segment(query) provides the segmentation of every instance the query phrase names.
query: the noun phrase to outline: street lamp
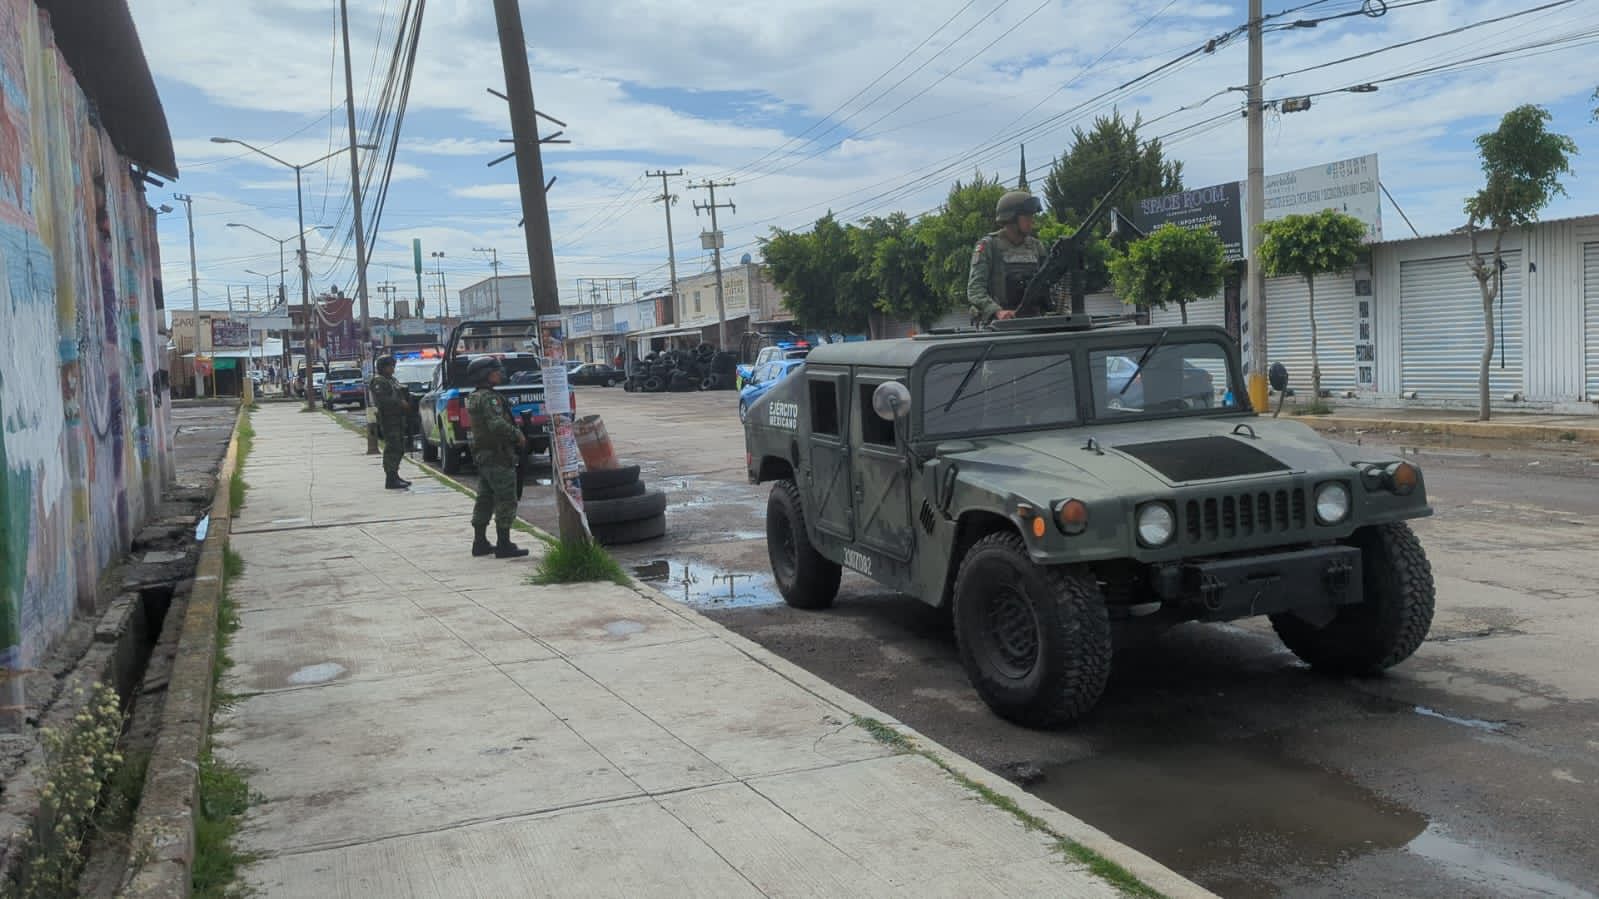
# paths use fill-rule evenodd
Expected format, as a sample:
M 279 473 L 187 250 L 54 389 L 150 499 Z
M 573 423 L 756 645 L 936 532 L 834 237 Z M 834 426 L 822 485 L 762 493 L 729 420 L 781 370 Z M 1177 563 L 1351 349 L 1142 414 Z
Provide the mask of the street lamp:
M 281 239 L 276 238 L 259 229 L 247 224 L 237 223 L 226 223 L 228 228 L 242 228 L 273 241 L 279 244 L 280 249 L 279 298 L 285 299 L 283 279 L 280 275 L 286 274 L 285 249 L 287 243 L 293 241 L 307 233 L 317 230 L 332 230 L 331 226 L 321 225 L 314 225 L 304 229 L 301 234 Z M 270 282 L 268 286 L 270 295 Z
M 304 237 L 307 230 L 303 214 L 302 171 L 352 148 L 342 147 L 307 163 L 296 165 L 241 140 L 224 137 L 212 137 L 211 142 L 221 144 L 236 144 L 294 171 L 296 183 L 297 219 L 299 229 L 299 259 L 302 289 L 302 312 L 304 319 L 304 331 L 307 410 L 315 410 L 315 399 L 313 391 L 309 389 L 312 354 L 311 321 L 308 255 Z M 358 147 L 365 150 L 377 150 L 376 144 L 363 144 Z

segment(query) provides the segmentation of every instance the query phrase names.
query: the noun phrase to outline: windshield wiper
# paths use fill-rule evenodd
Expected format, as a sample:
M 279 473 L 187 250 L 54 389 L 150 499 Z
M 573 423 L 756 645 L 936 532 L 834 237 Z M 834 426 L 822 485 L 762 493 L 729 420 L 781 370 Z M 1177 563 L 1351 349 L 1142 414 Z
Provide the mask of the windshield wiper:
M 1162 344 L 1168 333 L 1168 329 L 1163 329 L 1154 341 L 1139 358 L 1132 373 L 1119 392 L 1118 396 L 1124 395 L 1141 372 L 1142 369 L 1152 355 Z
M 949 400 L 943 407 L 942 411 L 947 413 L 962 394 L 977 370 L 988 358 L 996 343 L 989 343 L 985 350 L 966 372 Z

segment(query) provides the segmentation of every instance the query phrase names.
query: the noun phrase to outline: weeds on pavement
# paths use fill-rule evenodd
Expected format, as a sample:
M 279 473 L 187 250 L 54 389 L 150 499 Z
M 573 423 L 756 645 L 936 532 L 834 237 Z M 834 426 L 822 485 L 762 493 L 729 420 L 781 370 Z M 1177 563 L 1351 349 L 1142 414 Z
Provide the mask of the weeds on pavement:
M 879 742 L 900 752 L 920 755 L 936 765 L 955 782 L 975 794 L 984 802 L 1009 814 L 1028 830 L 1043 833 L 1055 840 L 1055 848 L 1070 859 L 1085 866 L 1095 875 L 1111 884 L 1127 895 L 1139 899 L 1162 899 L 1163 895 L 1142 882 L 1133 874 L 1120 865 L 1089 848 L 1056 832 L 1047 822 L 1021 808 L 1014 800 L 963 774 L 935 753 L 921 748 L 904 733 L 873 718 L 854 715 L 853 723 Z
M 566 542 L 556 542 L 550 545 L 531 579 L 532 583 L 542 585 L 604 581 L 608 581 L 626 586 L 630 581 L 617 562 L 599 544 L 586 540 L 575 540 Z
M 229 490 L 230 512 L 236 512 L 243 506 L 249 486 L 243 476 L 244 463 L 253 448 L 254 431 L 248 410 L 243 416 L 237 432 L 238 447 L 234 471 L 230 479 Z
M 230 547 L 224 547 L 224 585 L 217 611 L 216 649 L 212 672 L 212 691 L 211 722 L 199 762 L 199 806 L 195 821 L 195 855 L 190 876 L 193 896 L 214 899 L 239 894 L 235 884 L 240 869 L 254 858 L 235 849 L 232 842 L 242 818 L 252 799 L 243 769 L 216 758 L 212 739 L 219 729 L 215 721 L 216 711 L 230 709 L 240 698 L 221 687 L 221 678 L 234 664 L 228 651 L 240 626 L 238 611 L 229 589 L 231 582 L 242 574 L 245 566 L 243 558 Z

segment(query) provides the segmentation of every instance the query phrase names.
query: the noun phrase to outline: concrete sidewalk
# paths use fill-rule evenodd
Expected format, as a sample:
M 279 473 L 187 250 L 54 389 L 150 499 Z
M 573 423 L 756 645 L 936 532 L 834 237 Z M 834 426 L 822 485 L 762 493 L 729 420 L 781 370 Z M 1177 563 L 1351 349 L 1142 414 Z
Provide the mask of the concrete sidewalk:
M 247 567 L 230 589 L 242 615 L 226 687 L 246 696 L 220 720 L 219 753 L 251 769 L 250 788 L 264 798 L 251 809 L 239 839 L 262 858 L 246 875 L 261 894 L 284 896 L 1116 896 L 1118 888 L 1060 850 L 1062 837 L 1112 860 L 1152 889 L 1170 895 L 1207 895 L 1165 868 L 907 730 L 916 752 L 863 728 L 859 719 L 887 717 L 669 599 L 637 585 L 529 586 L 530 562 L 470 557 L 469 500 L 409 463 L 412 491 L 384 491 L 378 458 L 362 455 L 363 441 L 323 415 L 274 404 L 254 412 L 255 444 L 244 473 L 251 489 L 230 538 Z M 525 533 L 518 538 L 538 554 L 544 544 Z
M 1390 409 L 1360 406 L 1334 406 L 1333 414 L 1317 416 L 1293 416 L 1295 420 L 1322 431 L 1337 432 L 1383 432 L 1424 435 L 1437 434 L 1459 437 L 1526 442 L 1560 442 L 1599 445 L 1599 416 L 1498 412 L 1487 422 L 1477 420 L 1474 412 L 1431 409 Z M 1283 417 L 1291 416 L 1296 405 L 1290 404 L 1283 409 Z

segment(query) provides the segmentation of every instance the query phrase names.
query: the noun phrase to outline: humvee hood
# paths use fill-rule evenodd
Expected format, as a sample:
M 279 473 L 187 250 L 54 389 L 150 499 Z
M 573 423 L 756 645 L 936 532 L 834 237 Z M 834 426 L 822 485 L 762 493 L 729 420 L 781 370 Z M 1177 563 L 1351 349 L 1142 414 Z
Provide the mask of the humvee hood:
M 1191 482 L 1344 468 L 1348 463 L 1339 452 L 1307 427 L 1299 423 L 1232 417 L 1215 419 L 1186 418 L 1101 425 L 974 439 L 980 449 L 952 455 L 964 462 L 1102 484 L 1132 486 L 1154 479 L 1171 486 Z

